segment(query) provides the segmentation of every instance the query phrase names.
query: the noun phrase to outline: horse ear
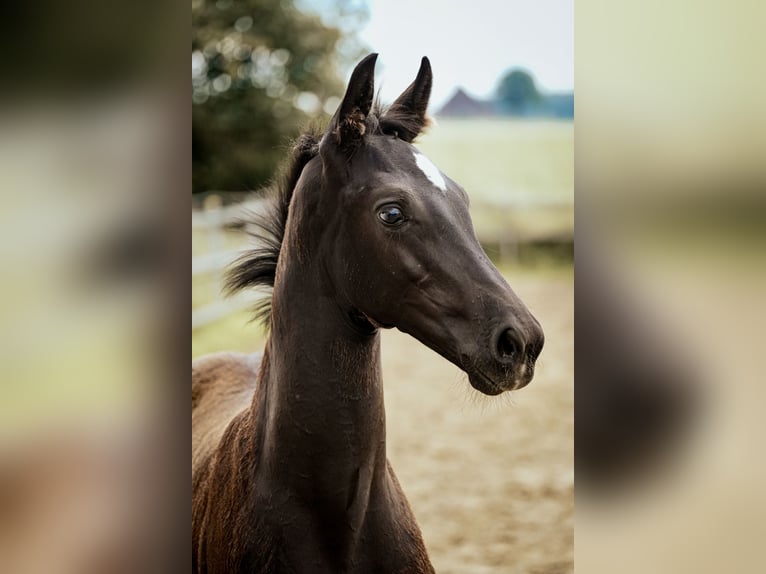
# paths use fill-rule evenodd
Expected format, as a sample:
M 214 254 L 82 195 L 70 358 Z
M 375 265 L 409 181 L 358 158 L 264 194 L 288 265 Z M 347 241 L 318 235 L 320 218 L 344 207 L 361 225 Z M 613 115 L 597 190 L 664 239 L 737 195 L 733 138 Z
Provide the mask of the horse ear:
M 385 131 L 397 132 L 398 137 L 408 142 L 412 142 L 422 131 L 428 123 L 426 113 L 431 91 L 433 78 L 430 63 L 427 57 L 423 57 L 416 79 L 396 100 L 381 119 L 381 128 Z
M 330 133 L 334 138 L 336 144 L 345 147 L 353 147 L 361 141 L 366 129 L 365 121 L 371 109 L 374 95 L 374 72 L 378 53 L 372 53 L 359 62 L 352 73 L 345 95 L 338 109 L 330 122 Z

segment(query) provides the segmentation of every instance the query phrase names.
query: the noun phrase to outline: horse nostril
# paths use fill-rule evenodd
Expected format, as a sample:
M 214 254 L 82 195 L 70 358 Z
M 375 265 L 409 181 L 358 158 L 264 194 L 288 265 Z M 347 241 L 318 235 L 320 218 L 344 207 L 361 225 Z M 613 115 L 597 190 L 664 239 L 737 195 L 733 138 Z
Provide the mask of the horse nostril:
M 522 348 L 522 346 L 514 333 L 511 329 L 506 329 L 501 333 L 497 343 L 497 347 L 498 355 L 501 360 L 505 360 L 514 358 L 518 356 Z

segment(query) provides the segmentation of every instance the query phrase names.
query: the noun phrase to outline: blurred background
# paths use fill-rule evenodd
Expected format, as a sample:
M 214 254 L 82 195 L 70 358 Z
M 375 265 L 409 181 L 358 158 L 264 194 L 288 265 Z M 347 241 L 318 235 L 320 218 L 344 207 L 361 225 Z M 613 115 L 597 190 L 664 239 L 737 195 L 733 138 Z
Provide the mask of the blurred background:
M 336 109 L 353 66 L 368 52 L 379 52 L 376 83 L 382 103 L 391 103 L 415 77 L 422 55 L 430 57 L 435 77 L 429 113 L 436 122 L 415 144 L 447 174 L 463 185 L 470 195 L 472 216 L 481 244 L 544 327 L 546 343 L 533 384 L 511 397 L 493 402 L 473 391 L 461 371 L 399 331 L 384 331 L 382 343 L 390 457 L 418 519 L 434 565 L 439 572 L 572 572 L 573 547 L 573 335 L 574 173 L 573 16 L 571 2 L 477 2 L 467 6 L 435 2 L 222 0 L 192 3 L 193 169 L 192 220 L 192 356 L 222 350 L 259 351 L 267 335 L 261 325 L 251 322 L 255 292 L 224 300 L 221 294 L 222 273 L 242 248 L 251 245 L 241 215 L 262 209 L 260 188 L 268 184 L 294 139 L 309 122 L 324 126 Z
M 766 79 L 763 70 L 765 4 L 753 2 L 695 2 L 685 0 L 611 4 L 582 0 L 576 9 L 576 195 L 577 245 L 575 354 L 576 358 L 576 570 L 591 574 L 651 572 L 661 574 L 765 571 L 762 542 L 766 533 L 765 463 L 762 455 L 764 387 L 763 367 L 766 221 L 766 115 Z

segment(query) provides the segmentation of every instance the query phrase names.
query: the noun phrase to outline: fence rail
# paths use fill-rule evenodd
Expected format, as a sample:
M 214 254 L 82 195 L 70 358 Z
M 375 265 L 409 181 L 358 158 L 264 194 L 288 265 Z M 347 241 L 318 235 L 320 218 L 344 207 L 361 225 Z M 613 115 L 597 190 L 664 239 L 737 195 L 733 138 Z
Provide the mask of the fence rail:
M 253 306 L 257 298 L 249 293 L 242 293 L 225 299 L 212 302 L 196 309 L 192 309 L 192 329 L 194 330 L 224 318 L 236 312 Z
M 225 232 L 228 227 L 239 225 L 243 216 L 248 213 L 256 213 L 263 209 L 264 204 L 263 200 L 254 200 L 230 206 L 222 206 L 215 196 L 210 196 L 211 201 L 206 202 L 205 209 L 192 211 L 192 230 L 204 231 L 206 238 L 206 253 L 192 257 L 192 278 L 208 275 L 212 275 L 216 284 L 220 286 L 223 272 L 241 253 L 240 249 L 225 248 Z M 225 298 L 219 298 L 196 308 L 192 308 L 192 329 L 194 330 L 224 318 L 231 314 L 253 306 L 258 298 L 258 294 L 250 292 L 235 295 Z

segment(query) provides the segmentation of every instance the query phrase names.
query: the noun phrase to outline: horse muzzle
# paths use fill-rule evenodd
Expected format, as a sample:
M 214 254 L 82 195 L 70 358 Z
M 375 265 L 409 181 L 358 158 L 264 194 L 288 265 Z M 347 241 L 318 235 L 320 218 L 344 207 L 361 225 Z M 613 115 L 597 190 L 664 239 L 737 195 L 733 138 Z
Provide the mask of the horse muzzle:
M 472 361 L 465 369 L 468 374 L 470 384 L 479 391 L 488 395 L 496 395 L 506 391 L 517 390 L 526 386 L 533 378 L 536 361 L 542 350 L 544 343 L 544 334 L 538 322 L 534 320 L 523 328 L 513 326 L 503 325 L 495 331 L 491 339 L 488 356 L 484 361 Z

